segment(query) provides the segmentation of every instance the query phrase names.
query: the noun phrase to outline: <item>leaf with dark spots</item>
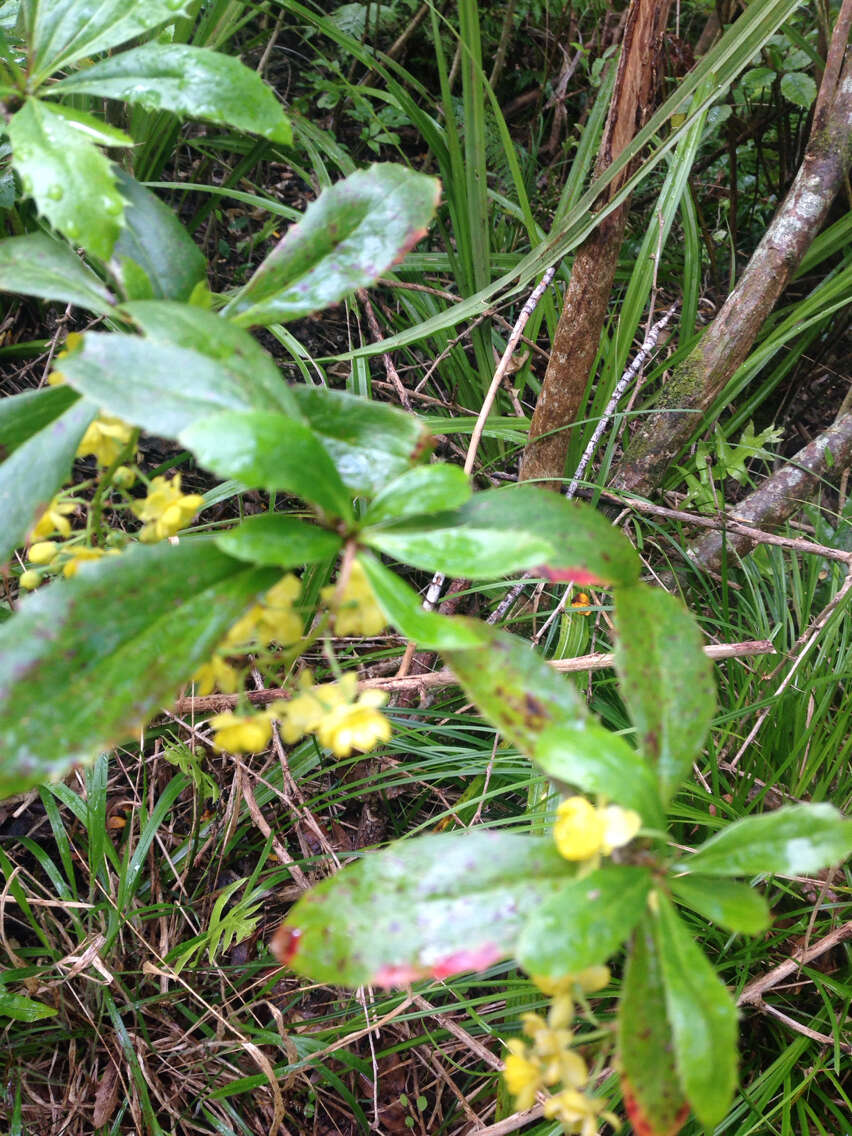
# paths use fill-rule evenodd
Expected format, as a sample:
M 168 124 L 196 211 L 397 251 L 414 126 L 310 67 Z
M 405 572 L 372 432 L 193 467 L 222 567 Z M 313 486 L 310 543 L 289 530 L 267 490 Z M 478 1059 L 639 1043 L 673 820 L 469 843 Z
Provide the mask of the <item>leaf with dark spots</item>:
M 270 945 L 281 962 L 288 956 L 293 969 L 317 981 L 352 986 L 372 984 L 396 985 L 429 976 L 442 977 L 464 970 L 482 968 L 512 954 L 519 934 L 528 916 L 572 874 L 574 869 L 558 854 L 551 839 L 511 833 L 474 831 L 430 836 L 398 842 L 347 867 L 336 876 L 317 885 L 295 905 Z
M 85 762 L 100 751 L 128 738 L 211 654 L 229 626 L 279 577 L 279 571 L 250 567 L 219 552 L 211 538 L 187 538 L 178 545 L 136 546 L 123 554 L 80 565 L 76 577 L 56 581 L 21 602 L 15 615 L 0 627 L 0 797 L 15 793 L 64 775 L 75 762 Z

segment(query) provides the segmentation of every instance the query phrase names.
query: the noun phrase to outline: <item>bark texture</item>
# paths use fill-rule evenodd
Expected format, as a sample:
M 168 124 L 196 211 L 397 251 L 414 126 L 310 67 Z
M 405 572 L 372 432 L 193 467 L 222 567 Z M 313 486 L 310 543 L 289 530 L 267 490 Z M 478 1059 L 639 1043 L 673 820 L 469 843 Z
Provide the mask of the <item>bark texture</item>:
M 559 490 L 570 439 L 570 430 L 583 399 L 607 313 L 629 202 L 625 202 L 604 221 L 577 250 L 560 319 L 554 337 L 550 359 L 531 423 L 530 440 L 521 459 L 520 479 L 553 479 L 548 487 Z M 655 102 L 661 46 L 671 0 L 631 0 L 615 84 L 596 164 L 596 175 L 602 173 L 624 149 L 647 119 Z M 608 194 L 616 192 L 633 170 L 628 169 L 609 187 Z
M 761 486 L 733 508 L 730 514 L 732 520 L 759 528 L 775 527 L 792 515 L 811 497 L 821 480 L 838 477 L 852 462 L 852 414 L 845 414 L 827 430 L 801 450 L 786 464 L 768 478 Z M 689 558 L 705 569 L 718 572 L 727 549 L 728 555 L 744 556 L 758 543 L 744 534 L 713 531 L 704 536 L 688 550 Z
M 616 489 L 646 496 L 661 482 L 672 462 L 695 429 L 697 414 L 711 405 L 749 353 L 762 326 L 825 221 L 832 202 L 843 184 L 852 156 L 852 56 L 843 53 L 848 39 L 852 2 L 846 1 L 837 25 L 832 50 L 842 34 L 841 50 L 829 54 L 806 154 L 792 186 L 736 286 L 692 353 L 672 374 L 655 403 L 656 412 L 644 418 L 611 482 Z

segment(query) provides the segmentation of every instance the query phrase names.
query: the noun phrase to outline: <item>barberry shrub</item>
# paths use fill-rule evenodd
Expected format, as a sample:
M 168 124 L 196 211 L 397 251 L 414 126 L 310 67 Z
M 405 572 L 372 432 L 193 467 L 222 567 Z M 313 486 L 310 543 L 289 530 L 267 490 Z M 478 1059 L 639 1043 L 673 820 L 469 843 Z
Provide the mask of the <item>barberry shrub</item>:
M 6 507 L 2 554 L 24 595 L 0 628 L 0 792 L 7 796 L 65 776 L 72 766 L 126 740 L 184 684 L 237 695 L 235 707 L 210 719 L 214 746 L 234 753 L 263 750 L 276 729 L 286 745 L 308 734 L 337 756 L 370 749 L 391 736 L 381 694 L 359 687 L 333 656 L 332 635 L 374 635 L 389 625 L 422 648 L 440 653 L 483 716 L 547 777 L 558 800 L 550 832 L 478 829 L 399 841 L 318 884 L 293 906 L 269 945 L 278 962 L 320 982 L 401 985 L 516 960 L 551 1000 L 547 1015 L 527 1015 L 506 1059 L 506 1082 L 522 1108 L 544 1093 L 544 1113 L 584 1136 L 617 1119 L 594 1090 L 574 1030 L 576 1000 L 609 984 L 612 958 L 622 969 L 617 1045 L 624 1100 L 637 1132 L 675 1133 L 691 1110 L 708 1129 L 723 1119 L 735 1088 L 737 1016 L 734 1002 L 677 912 L 683 905 L 736 934 L 757 935 L 770 924 L 768 906 L 749 881 L 766 874 L 811 872 L 844 859 L 852 848 L 852 824 L 829 805 L 795 805 L 726 825 L 693 851 L 675 848 L 668 831 L 670 803 L 703 747 L 714 710 L 713 678 L 695 621 L 677 599 L 641 581 L 639 558 L 627 538 L 590 507 L 523 485 L 475 493 L 461 469 L 429 459 L 429 432 L 416 416 L 321 387 L 290 386 L 250 330 L 308 315 L 375 281 L 427 231 L 439 194 L 436 180 L 394 165 L 374 165 L 323 191 L 239 291 L 211 300 L 203 260 L 177 218 L 102 152 L 126 140 L 61 101 L 67 93 L 142 100 L 288 141 L 286 121 L 266 88 L 212 55 L 175 55 L 175 45 L 147 45 L 92 61 L 92 57 L 173 21 L 181 3 L 107 3 L 82 27 L 70 1 L 21 5 L 20 44 L 7 52 L 2 91 L 19 186 L 51 229 L 0 240 L 0 288 L 76 306 L 105 321 L 106 328 L 68 337 L 48 387 L 0 402 L 0 494 Z M 571 681 L 557 674 L 524 640 L 473 619 L 424 611 L 405 567 L 478 581 L 526 571 L 612 592 L 618 684 L 634 729 L 631 742 L 607 729 L 590 713 Z M 212 534 L 191 531 L 210 498 L 186 490 L 179 476 L 147 476 L 136 457 L 140 432 L 176 440 L 224 484 L 301 500 L 299 516 L 274 509 Z M 287 696 L 258 709 L 242 691 L 250 657 L 263 673 L 288 676 Z M 317 639 L 325 639 L 334 681 L 317 684 L 298 660 Z M 340 558 L 336 580 L 308 606 L 302 572 Z

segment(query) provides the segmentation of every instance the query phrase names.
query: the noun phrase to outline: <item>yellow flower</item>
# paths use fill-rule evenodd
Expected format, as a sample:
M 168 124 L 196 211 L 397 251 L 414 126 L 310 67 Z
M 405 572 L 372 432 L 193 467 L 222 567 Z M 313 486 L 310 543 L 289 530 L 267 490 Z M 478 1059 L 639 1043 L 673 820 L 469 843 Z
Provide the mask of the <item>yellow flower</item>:
M 598 810 L 603 822 L 604 831 L 601 849 L 604 855 L 610 855 L 613 850 L 629 843 L 637 834 L 641 826 L 641 818 L 635 810 L 622 808 L 616 805 L 608 805 Z
M 581 592 L 573 599 L 571 604 L 572 608 L 588 608 L 591 602 L 589 597 L 585 592 Z M 579 613 L 586 616 L 591 614 L 590 610 L 586 610 Z
M 90 423 L 76 452 L 78 458 L 93 454 L 98 465 L 106 467 L 113 463 L 132 436 L 133 428 L 118 418 L 102 415 Z
M 271 716 L 266 712 L 254 715 L 239 715 L 228 711 L 212 717 L 209 723 L 214 732 L 214 748 L 218 751 L 227 751 L 233 753 L 254 753 L 263 750 L 271 741 L 272 725 Z
M 596 1136 L 600 1118 L 617 1128 L 621 1122 L 610 1112 L 606 1111 L 604 1107 L 606 1103 L 603 1099 L 586 1096 L 574 1088 L 567 1088 L 547 1100 L 544 1105 L 544 1116 L 549 1119 L 558 1119 L 566 1132 L 580 1136 Z
M 106 555 L 120 555 L 120 550 L 116 549 L 107 550 L 77 546 L 72 548 L 63 548 L 62 552 L 69 558 L 63 563 L 62 570 L 64 577 L 71 578 L 75 576 L 81 563 L 100 559 Z
M 350 575 L 339 602 L 335 609 L 334 632 L 340 636 L 374 636 L 380 634 L 386 626 L 385 617 L 375 600 L 364 570 L 358 561 L 354 561 L 351 566 Z M 330 585 L 321 589 L 322 600 L 330 607 L 334 607 L 336 585 Z
M 21 573 L 18 581 L 19 586 L 27 590 L 32 590 L 38 587 L 42 580 L 41 574 L 34 570 L 28 569 Z
M 202 665 L 192 676 L 192 680 L 196 685 L 196 693 L 200 696 L 208 695 L 215 689 L 225 693 L 232 693 L 237 691 L 239 687 L 239 676 L 236 670 L 224 660 L 218 656 L 214 656 L 210 661 Z
M 598 965 L 555 979 L 535 975 L 531 976 L 533 981 L 542 992 L 550 996 L 556 996 L 573 993 L 575 985 L 585 993 L 591 993 L 605 988 L 611 982 L 611 974 L 609 968 L 604 965 Z
M 297 695 L 288 702 L 273 702 L 271 709 L 275 714 L 280 716 L 280 731 L 283 741 L 287 744 L 293 744 L 309 733 L 313 733 L 319 726 L 327 711 L 321 702 L 310 692 L 304 692 Z
M 229 646 L 246 646 L 257 641 L 265 646 L 273 641 L 285 646 L 297 642 L 303 636 L 303 623 L 301 618 L 292 608 L 292 603 L 301 593 L 301 582 L 294 574 L 287 574 L 266 592 L 261 602 L 252 606 L 228 631 L 225 642 Z
M 41 541 L 31 545 L 28 554 L 28 558 L 32 564 L 48 564 L 54 559 L 60 546 L 55 541 Z
M 316 732 L 320 744 L 330 748 L 337 757 L 348 757 L 354 750 L 367 752 L 380 742 L 389 741 L 392 732 L 390 722 L 376 709 L 387 701 L 386 691 L 366 690 L 357 702 L 338 707 L 325 716 Z
M 254 605 L 238 620 L 232 625 L 227 634 L 224 641 L 227 646 L 234 647 L 238 645 L 245 646 L 252 642 L 256 637 L 256 629 L 264 611 L 260 605 Z
M 604 824 L 598 812 L 590 802 L 582 797 L 576 796 L 564 800 L 558 807 L 553 833 L 558 850 L 564 858 L 574 861 L 588 860 L 600 852 L 604 835 Z
M 140 531 L 139 538 L 142 542 L 151 543 L 171 537 L 190 522 L 203 504 L 203 496 L 196 494 L 184 494 L 181 487 L 181 475 L 177 474 L 170 482 L 163 476 L 155 477 L 150 484 L 146 497 L 134 503 L 132 507 L 134 514 L 145 523 Z
M 66 540 L 71 534 L 71 525 L 67 517 L 75 511 L 76 506 L 70 502 L 61 502 L 55 497 L 50 503 L 34 525 L 29 535 L 30 541 L 38 541 L 51 535 L 57 531 Z
M 506 1085 L 510 1093 L 516 1098 L 515 1102 L 518 1111 L 523 1111 L 531 1107 L 535 1102 L 536 1093 L 544 1086 L 538 1061 L 528 1059 L 525 1046 L 518 1039 L 507 1042 L 510 1054 L 505 1061 L 503 1074 Z

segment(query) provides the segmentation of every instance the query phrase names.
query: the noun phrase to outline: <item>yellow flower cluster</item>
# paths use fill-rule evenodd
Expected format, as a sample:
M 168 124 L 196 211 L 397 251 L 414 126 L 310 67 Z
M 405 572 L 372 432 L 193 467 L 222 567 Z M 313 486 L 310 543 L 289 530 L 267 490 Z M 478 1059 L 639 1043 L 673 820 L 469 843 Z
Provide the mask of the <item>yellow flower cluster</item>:
M 287 574 L 266 592 L 260 603 L 256 604 L 231 627 L 225 640 L 226 645 L 233 648 L 250 646 L 259 643 L 264 646 L 275 641 L 284 646 L 297 642 L 303 635 L 303 620 L 293 608 L 293 604 L 300 594 L 301 588 L 300 580 L 294 574 Z
M 101 415 L 89 424 L 76 452 L 76 457 L 94 456 L 98 466 L 107 467 L 113 463 L 130 440 L 134 429 L 119 418 Z
M 334 629 L 338 636 L 373 636 L 381 634 L 386 625 L 385 617 L 375 600 L 368 579 L 360 563 L 356 560 L 352 563 L 349 577 L 339 602 L 335 605 L 337 585 L 330 585 L 320 590 L 323 602 L 335 611 Z
M 54 497 L 39 518 L 29 534 L 29 539 L 34 542 L 41 541 L 57 532 L 66 540 L 71 534 L 71 525 L 68 517 L 74 513 L 76 507 L 73 503 L 61 501 L 58 497 Z
M 203 496 L 196 494 L 184 494 L 181 487 L 181 475 L 177 474 L 170 482 L 165 476 L 154 477 L 148 488 L 146 497 L 134 502 L 132 508 L 135 515 L 145 523 L 139 533 L 141 542 L 152 543 L 171 537 L 191 522 L 203 503 Z
M 544 1105 L 544 1116 L 561 1121 L 566 1132 L 589 1136 L 595 1136 L 601 1118 L 616 1127 L 619 1123 L 617 1117 L 605 1110 L 605 1100 L 587 1095 L 582 1091 L 589 1081 L 589 1071 L 583 1058 L 571 1048 L 575 1036 L 569 1027 L 574 1015 L 573 995 L 577 989 L 589 992 L 601 989 L 609 983 L 610 975 L 607 967 L 593 967 L 585 971 L 556 980 L 533 979 L 544 991 L 555 995 L 546 1019 L 541 1014 L 529 1013 L 522 1016 L 523 1030 L 529 1041 L 514 1039 L 508 1042 L 509 1055 L 506 1059 L 503 1074 L 507 1087 L 514 1097 L 519 1112 L 532 1107 L 538 1092 L 562 1084 L 560 1091 L 548 1095 Z
M 215 689 L 225 693 L 235 693 L 239 687 L 239 676 L 237 671 L 221 657 L 217 655 L 200 667 L 191 678 L 196 685 L 196 694 L 201 697 L 211 694 Z
M 636 811 L 616 805 L 600 805 L 596 807 L 583 797 L 576 796 L 564 800 L 558 807 L 553 833 L 558 850 L 564 858 L 574 861 L 586 861 L 602 855 L 610 855 L 614 849 L 624 846 L 634 838 L 641 826 L 641 818 Z
M 211 717 L 210 724 L 214 732 L 214 747 L 218 752 L 227 751 L 233 753 L 254 753 L 263 750 L 271 741 L 273 717 L 269 711 L 251 715 L 239 715 L 229 711 Z
M 28 557 L 31 563 L 41 566 L 56 562 L 62 566 L 62 573 L 67 579 L 76 575 L 80 563 L 99 559 L 107 555 L 120 555 L 120 549 L 103 549 L 64 545 L 54 541 L 39 541 L 29 546 Z M 29 591 L 39 586 L 42 580 L 41 574 L 29 568 L 19 578 L 19 585 Z

